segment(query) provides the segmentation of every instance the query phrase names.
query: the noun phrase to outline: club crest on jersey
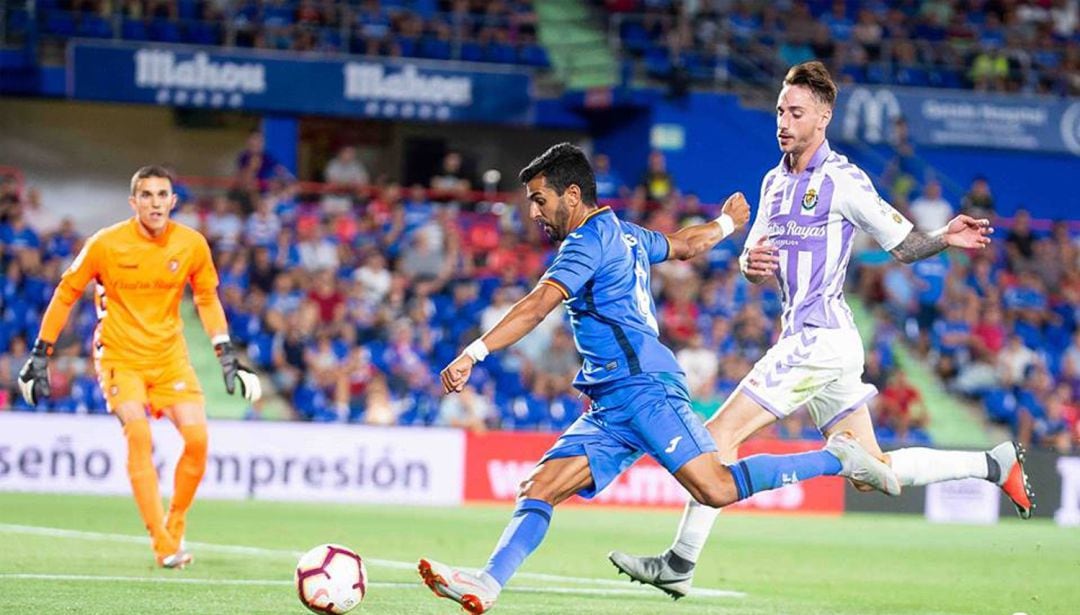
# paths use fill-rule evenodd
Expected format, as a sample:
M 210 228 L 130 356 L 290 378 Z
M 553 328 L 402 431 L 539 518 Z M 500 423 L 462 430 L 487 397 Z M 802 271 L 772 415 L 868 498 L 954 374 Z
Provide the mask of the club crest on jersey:
M 179 268 L 179 261 L 176 259 L 170 259 L 168 263 L 168 268 L 170 272 L 175 273 Z
M 810 187 L 806 192 L 802 200 L 802 210 L 811 210 L 816 206 L 818 199 L 818 194 L 816 190 Z

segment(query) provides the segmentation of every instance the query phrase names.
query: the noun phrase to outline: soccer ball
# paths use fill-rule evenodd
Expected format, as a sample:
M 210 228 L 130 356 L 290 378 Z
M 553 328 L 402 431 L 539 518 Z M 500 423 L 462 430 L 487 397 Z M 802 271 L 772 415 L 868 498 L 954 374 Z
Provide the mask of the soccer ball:
M 367 581 L 366 568 L 361 557 L 349 548 L 334 544 L 324 544 L 312 549 L 300 558 L 295 573 L 295 580 L 300 601 L 312 612 L 328 614 L 343 614 L 357 607 L 365 597 Z

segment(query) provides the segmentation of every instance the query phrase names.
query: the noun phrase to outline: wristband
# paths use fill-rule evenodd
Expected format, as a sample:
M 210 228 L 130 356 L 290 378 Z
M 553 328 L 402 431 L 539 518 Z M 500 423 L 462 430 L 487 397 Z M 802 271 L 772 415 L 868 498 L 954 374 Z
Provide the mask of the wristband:
M 735 225 L 731 216 L 725 213 L 714 220 L 714 222 L 718 223 L 722 230 L 723 236 L 725 238 L 731 235 L 735 230 Z
M 463 353 L 471 358 L 476 364 L 482 361 L 489 355 L 489 350 L 483 340 L 478 338 L 465 348 Z

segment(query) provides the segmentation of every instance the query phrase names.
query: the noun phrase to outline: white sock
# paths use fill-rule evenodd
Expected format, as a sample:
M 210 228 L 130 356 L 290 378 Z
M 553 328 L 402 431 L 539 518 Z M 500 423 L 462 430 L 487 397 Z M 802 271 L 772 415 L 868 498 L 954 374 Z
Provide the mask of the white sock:
M 904 448 L 887 453 L 891 460 L 891 466 L 899 479 L 902 486 L 922 486 L 932 483 L 965 478 L 977 478 L 986 479 L 988 474 L 988 466 L 985 452 L 950 451 L 925 448 Z
M 705 506 L 691 499 L 685 507 L 678 529 L 675 541 L 669 549 L 677 555 L 696 564 L 720 510 L 721 509 Z

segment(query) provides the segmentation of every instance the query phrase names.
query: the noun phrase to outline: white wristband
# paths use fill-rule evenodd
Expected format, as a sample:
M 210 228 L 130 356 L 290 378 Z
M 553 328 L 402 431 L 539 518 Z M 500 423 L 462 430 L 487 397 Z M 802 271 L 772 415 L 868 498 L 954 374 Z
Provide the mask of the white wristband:
M 218 344 L 230 342 L 230 338 L 228 334 L 220 334 L 213 337 L 211 341 L 212 346 L 217 346 Z
M 489 355 L 489 350 L 484 342 L 478 338 L 467 346 L 464 350 L 464 354 L 473 359 L 474 363 L 478 363 L 484 360 Z
M 731 235 L 735 230 L 735 225 L 731 216 L 725 213 L 714 220 L 714 222 L 718 223 L 722 230 L 723 236 L 725 238 Z

